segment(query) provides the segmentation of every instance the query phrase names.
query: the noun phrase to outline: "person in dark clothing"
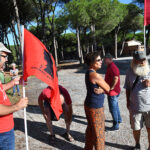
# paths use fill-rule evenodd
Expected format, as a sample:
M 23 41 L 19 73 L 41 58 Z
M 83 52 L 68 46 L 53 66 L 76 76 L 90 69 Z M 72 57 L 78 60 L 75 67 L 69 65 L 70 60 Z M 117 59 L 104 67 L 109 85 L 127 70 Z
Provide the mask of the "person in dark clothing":
M 93 150 L 94 147 L 95 149 L 96 150 L 104 150 L 105 148 L 105 134 L 104 132 L 105 124 L 104 107 L 103 109 L 104 101 L 104 93 L 106 92 L 108 93 L 110 89 L 109 85 L 105 82 L 101 75 L 96 72 L 97 70 L 101 68 L 102 62 L 102 60 L 99 53 L 97 52 L 92 52 L 94 53 L 89 53 L 85 58 L 85 62 L 88 66 L 88 69 L 85 75 L 85 80 L 87 91 L 87 95 L 86 97 L 84 107 L 85 105 L 85 113 L 87 118 L 88 124 L 86 131 L 86 135 L 85 150 Z

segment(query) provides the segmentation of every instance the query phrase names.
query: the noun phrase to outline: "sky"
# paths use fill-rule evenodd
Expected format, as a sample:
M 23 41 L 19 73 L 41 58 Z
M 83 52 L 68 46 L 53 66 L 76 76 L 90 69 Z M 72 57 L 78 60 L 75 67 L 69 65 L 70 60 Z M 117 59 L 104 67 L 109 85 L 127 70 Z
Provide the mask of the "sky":
M 14 45 L 13 44 L 12 34 L 9 34 L 8 36 L 10 44 L 10 45 Z M 118 0 L 122 3 L 128 4 L 132 2 L 132 0 Z M 17 26 L 16 29 L 17 31 Z
M 127 4 L 132 2 L 132 0 L 118 0 L 122 3 L 123 3 Z

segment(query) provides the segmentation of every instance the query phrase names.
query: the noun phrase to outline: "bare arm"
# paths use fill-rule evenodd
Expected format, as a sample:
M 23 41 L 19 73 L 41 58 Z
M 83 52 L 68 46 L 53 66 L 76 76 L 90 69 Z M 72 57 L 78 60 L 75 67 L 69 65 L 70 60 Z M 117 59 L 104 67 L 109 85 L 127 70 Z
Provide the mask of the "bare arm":
M 119 77 L 117 76 L 115 76 L 112 83 L 111 88 L 111 90 L 113 90 L 117 84 L 119 79 Z
M 28 98 L 24 98 L 20 99 L 20 101 L 13 105 L 9 106 L 1 104 L 0 105 L 0 116 L 2 116 L 10 114 L 26 107 L 27 107 L 28 102 Z
M 94 72 L 90 74 L 90 79 L 93 84 L 98 84 L 105 92 L 109 93 L 110 89 L 109 85 L 107 84 L 100 74 L 99 74 L 95 72 Z
M 130 90 L 126 90 L 126 97 L 127 103 L 127 107 L 129 110 L 130 102 Z
M 0 116 L 2 116 L 10 114 L 18 110 L 17 106 L 15 105 L 9 106 L 0 104 Z
M 13 76 L 12 72 L 10 72 L 10 76 Z
M 6 91 L 13 87 L 15 84 L 14 80 L 13 80 L 5 84 L 3 84 L 4 91 L 5 90 Z

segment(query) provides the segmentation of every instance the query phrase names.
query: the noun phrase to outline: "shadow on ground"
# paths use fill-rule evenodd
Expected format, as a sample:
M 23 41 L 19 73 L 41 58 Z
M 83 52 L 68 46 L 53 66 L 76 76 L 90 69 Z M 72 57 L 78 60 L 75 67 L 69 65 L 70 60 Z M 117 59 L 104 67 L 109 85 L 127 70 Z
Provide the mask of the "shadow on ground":
M 74 115 L 73 113 L 72 121 L 80 124 L 87 125 L 87 121 L 85 120 L 83 122 L 83 119 L 86 119 L 84 116 Z M 40 109 L 39 106 L 31 106 L 31 105 L 27 107 L 26 110 L 27 112 L 35 114 L 42 114 Z M 60 118 L 64 118 L 63 113 Z M 82 119 L 82 120 L 81 121 L 81 119 Z
M 55 144 L 51 144 L 49 141 L 49 135 L 47 131 L 48 131 L 45 123 L 38 122 L 34 121 L 31 121 L 27 120 L 28 128 L 28 136 L 29 136 L 39 141 L 52 146 L 59 149 L 64 150 L 65 150 L 69 147 L 70 147 L 74 150 L 79 150 L 82 148 L 69 142 L 64 139 L 64 140 L 56 138 L 56 140 Z M 16 118 L 14 119 L 15 123 L 15 130 L 18 130 L 24 132 L 24 120 L 20 118 Z M 71 131 L 72 136 L 73 136 L 76 141 L 84 142 L 84 135 L 82 133 L 75 131 Z M 65 129 L 63 128 L 59 128 L 61 127 L 54 126 L 54 132 L 59 135 L 63 137 L 63 133 L 65 133 Z
M 115 143 L 105 142 L 106 145 L 110 147 L 113 147 L 119 149 L 126 150 L 130 150 L 134 147 L 131 146 L 118 144 Z
M 28 126 L 28 135 L 33 138 L 37 140 L 46 144 L 48 144 L 54 147 L 59 149 L 64 150 L 68 149 L 68 147 L 71 147 L 72 150 L 78 150 L 82 149 L 82 148 L 78 146 L 73 143 L 69 143 L 63 136 L 63 135 L 65 132 L 65 125 L 64 128 L 58 127 L 59 126 L 54 126 L 54 132 L 57 133 L 55 134 L 60 136 L 64 139 L 61 139 L 57 138 L 55 144 L 50 144 L 49 139 L 49 134 L 45 123 L 41 122 L 31 121 L 28 120 L 27 122 Z M 85 138 L 85 134 L 81 133 L 77 131 L 71 131 L 71 134 L 77 142 L 78 141 L 84 143 L 85 141 L 84 136 Z M 113 147 L 119 149 L 128 150 L 132 149 L 132 147 L 127 145 L 123 145 L 114 143 L 106 142 L 106 146 L 109 147 Z M 73 115 L 73 122 L 75 122 L 82 125 L 87 125 L 86 117 L 78 115 Z M 15 130 L 18 130 L 24 132 L 24 120 L 19 118 L 15 118 Z M 27 112 L 32 113 L 41 114 L 41 112 L 38 106 L 30 106 L 27 108 Z M 105 122 L 112 123 L 112 120 L 105 120 Z M 109 127 L 106 127 L 107 132 L 109 132 Z M 64 118 L 62 114 L 61 118 Z
M 49 139 L 49 135 L 47 131 L 48 131 L 45 123 L 38 122 L 34 121 L 29 121 L 29 120 L 27 121 L 28 127 L 28 136 L 29 136 L 39 141 L 52 146 L 61 150 L 67 150 L 69 146 L 73 150 L 81 150 L 82 148 L 78 146 L 73 143 L 71 143 L 65 140 L 56 138 L 56 142 L 54 144 L 50 144 Z M 24 120 L 20 118 L 16 118 L 14 119 L 15 123 L 15 130 L 20 130 L 18 131 L 24 132 Z M 106 142 L 106 146 L 112 147 L 125 150 L 129 150 L 133 147 L 126 145 L 116 144 L 114 143 Z M 84 144 L 84 134 L 76 131 L 71 131 L 72 136 L 73 136 L 76 141 L 83 142 Z M 55 126 L 54 127 L 54 132 L 62 137 L 63 137 L 63 133 L 66 131 L 64 130 L 66 129 Z

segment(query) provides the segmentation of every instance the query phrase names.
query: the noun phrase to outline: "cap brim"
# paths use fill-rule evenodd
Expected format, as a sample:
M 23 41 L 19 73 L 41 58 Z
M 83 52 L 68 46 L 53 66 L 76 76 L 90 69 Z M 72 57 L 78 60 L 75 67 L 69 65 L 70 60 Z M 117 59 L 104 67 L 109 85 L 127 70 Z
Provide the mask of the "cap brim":
M 11 53 L 10 49 L 9 51 L 0 41 L 0 52 L 2 52 Z

